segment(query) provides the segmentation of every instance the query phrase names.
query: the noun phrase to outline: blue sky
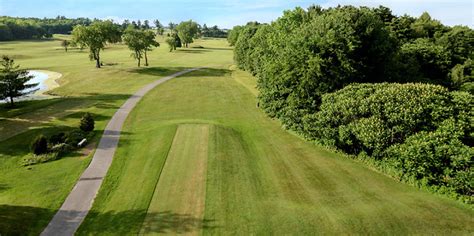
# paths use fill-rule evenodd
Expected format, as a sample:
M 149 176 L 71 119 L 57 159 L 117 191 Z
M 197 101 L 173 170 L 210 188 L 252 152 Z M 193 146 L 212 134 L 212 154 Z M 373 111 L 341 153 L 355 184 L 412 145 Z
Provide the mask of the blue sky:
M 89 0 L 0 0 L 0 15 L 17 16 L 50 17 L 61 15 L 68 17 L 84 17 L 104 19 L 109 18 L 120 22 L 124 19 L 141 20 L 147 19 L 151 20 L 157 19 L 166 24 L 171 21 L 176 22 L 192 19 L 201 24 L 214 25 L 228 28 L 238 24 L 244 24 L 249 21 L 269 22 L 279 17 L 283 10 L 291 9 L 297 6 L 306 7 L 315 4 L 327 7 L 340 5 L 362 5 L 375 7 L 379 5 L 390 7 L 395 14 L 401 15 L 406 13 L 413 16 L 418 16 L 424 11 L 428 11 L 432 17 L 441 20 L 444 24 L 451 25 L 463 24 L 473 27 L 474 15 L 473 0 L 338 0 L 315 0 L 311 1 L 301 0 L 246 0 L 240 1 L 232 0 L 226 1 L 206 0 Z

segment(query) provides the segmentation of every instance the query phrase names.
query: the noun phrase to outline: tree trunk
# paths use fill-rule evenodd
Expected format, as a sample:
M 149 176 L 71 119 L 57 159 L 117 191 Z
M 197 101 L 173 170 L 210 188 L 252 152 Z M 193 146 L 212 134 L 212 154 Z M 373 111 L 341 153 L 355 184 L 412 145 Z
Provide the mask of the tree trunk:
M 148 64 L 149 66 L 147 57 L 147 53 L 145 50 L 144 54 L 145 58 L 145 66 L 148 66 Z
M 138 62 L 138 67 L 140 67 L 140 58 L 139 57 L 137 58 Z
M 96 60 L 96 68 L 101 68 L 100 57 L 99 52 L 94 52 L 94 56 Z
M 12 96 L 10 96 L 10 106 L 13 107 L 14 105 L 14 101 Z
M 65 52 L 67 52 L 67 47 L 65 47 Z

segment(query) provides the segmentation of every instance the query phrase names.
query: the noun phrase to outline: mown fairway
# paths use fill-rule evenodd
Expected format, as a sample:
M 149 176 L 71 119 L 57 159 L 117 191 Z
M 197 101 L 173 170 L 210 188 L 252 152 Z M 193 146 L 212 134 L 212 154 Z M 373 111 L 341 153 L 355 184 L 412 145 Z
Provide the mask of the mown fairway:
M 38 234 L 46 225 L 60 205 L 90 160 L 90 154 L 75 153 L 61 160 L 35 166 L 30 170 L 19 166 L 18 162 L 27 153 L 30 140 L 40 132 L 50 133 L 76 126 L 83 111 L 88 111 L 96 115 L 99 134 L 113 113 L 127 97 L 142 86 L 159 78 L 190 67 L 208 66 L 208 68 L 174 79 L 159 86 L 144 97 L 126 121 L 115 159 L 90 213 L 77 234 L 118 235 L 143 233 L 242 234 L 364 233 L 380 234 L 435 233 L 455 234 L 474 232 L 474 212 L 462 204 L 408 186 L 368 169 L 364 165 L 306 142 L 281 129 L 279 123 L 266 117 L 256 106 L 255 80 L 245 73 L 231 69 L 232 53 L 224 40 L 204 40 L 195 42 L 205 49 L 185 49 L 169 54 L 166 47 L 155 50 L 150 56 L 151 67 L 137 69 L 129 51 L 122 45 L 114 46 L 103 52 L 104 63 L 112 63 L 97 71 L 85 52 L 73 51 L 65 53 L 59 48 L 59 41 L 0 43 L 0 52 L 15 55 L 23 67 L 52 70 L 63 73 L 62 86 L 52 92 L 69 97 L 44 101 L 28 102 L 12 111 L 0 108 L 0 232 Z
M 460 233 L 472 232 L 473 215 L 472 211 L 451 200 L 446 200 L 400 183 L 370 170 L 358 163 L 305 142 L 281 129 L 278 123 L 267 118 L 255 105 L 255 95 L 245 85 L 252 89 L 253 78 L 243 74 L 205 69 L 170 81 L 156 88 L 141 101 L 126 122 L 122 139 L 112 167 L 89 216 L 79 230 L 80 234 L 176 233 L 187 232 L 193 234 L 259 234 L 348 233 Z M 201 159 L 207 154 L 207 172 L 205 180 L 200 176 L 206 161 Z M 207 185 L 205 193 L 200 192 L 203 184 Z M 204 194 L 205 206 L 201 204 Z

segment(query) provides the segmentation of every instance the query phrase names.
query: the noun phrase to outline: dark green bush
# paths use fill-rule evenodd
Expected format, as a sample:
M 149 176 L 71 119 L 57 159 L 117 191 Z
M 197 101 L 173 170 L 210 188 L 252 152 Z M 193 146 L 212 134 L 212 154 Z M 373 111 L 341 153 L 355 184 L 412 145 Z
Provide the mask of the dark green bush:
M 65 142 L 66 138 L 66 134 L 63 132 L 59 132 L 61 133 L 53 134 L 49 139 L 49 143 L 52 145 L 63 143 Z
M 85 113 L 82 118 L 80 122 L 80 129 L 85 132 L 90 132 L 94 130 L 95 121 L 90 113 Z
M 79 130 L 75 130 L 68 132 L 66 135 L 65 143 L 70 145 L 74 147 L 76 147 L 79 142 L 84 138 L 86 137 L 86 135 L 83 131 Z
M 432 186 L 442 187 L 458 194 L 468 196 L 473 194 L 472 182 L 473 146 L 474 135 L 473 108 L 474 96 L 464 92 L 450 92 L 445 88 L 438 85 L 418 84 L 399 84 L 382 83 L 378 84 L 352 84 L 336 92 L 324 95 L 319 112 L 304 117 L 302 134 L 309 139 L 334 147 L 354 155 L 364 154 L 385 162 L 395 173 L 400 179 L 410 182 L 416 182 Z
M 31 145 L 31 150 L 35 155 L 39 155 L 44 154 L 48 152 L 48 142 L 47 138 L 43 135 L 38 135 L 33 141 Z

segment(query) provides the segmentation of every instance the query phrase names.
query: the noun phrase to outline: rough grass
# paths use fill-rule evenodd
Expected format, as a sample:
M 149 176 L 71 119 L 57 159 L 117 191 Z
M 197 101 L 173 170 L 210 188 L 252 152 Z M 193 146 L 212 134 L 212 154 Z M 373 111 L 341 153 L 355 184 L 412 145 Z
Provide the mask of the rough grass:
M 139 234 L 143 222 L 160 226 L 160 220 L 167 219 L 161 227 L 148 227 L 146 233 L 182 233 L 182 224 L 172 224 L 176 221 L 185 220 L 170 210 L 192 207 L 191 200 L 183 205 L 177 204 L 187 192 L 156 198 L 152 194 L 170 190 L 171 185 L 184 186 L 197 179 L 182 178 L 190 163 L 181 162 L 181 169 L 175 165 L 173 173 L 160 172 L 164 164 L 177 127 L 183 124 L 205 124 L 210 126 L 207 167 L 204 219 L 199 223 L 187 224 L 187 231 L 205 234 L 336 234 L 349 233 L 372 234 L 460 234 L 473 232 L 474 213 L 464 205 L 403 184 L 367 168 L 359 163 L 306 142 L 281 129 L 278 122 L 267 118 L 255 105 L 256 99 L 251 90 L 254 79 L 245 74 L 217 73 L 213 70 L 201 70 L 165 83 L 152 91 L 139 103 L 127 120 L 124 129 L 128 134 L 121 139 L 116 158 L 93 207 L 94 214 L 89 215 L 79 230 L 79 234 Z M 162 179 L 165 183 L 163 189 L 155 187 Z M 184 140 L 180 148 L 189 150 Z M 163 201 L 159 207 L 154 210 L 158 200 Z M 178 144 L 173 143 L 172 150 Z

